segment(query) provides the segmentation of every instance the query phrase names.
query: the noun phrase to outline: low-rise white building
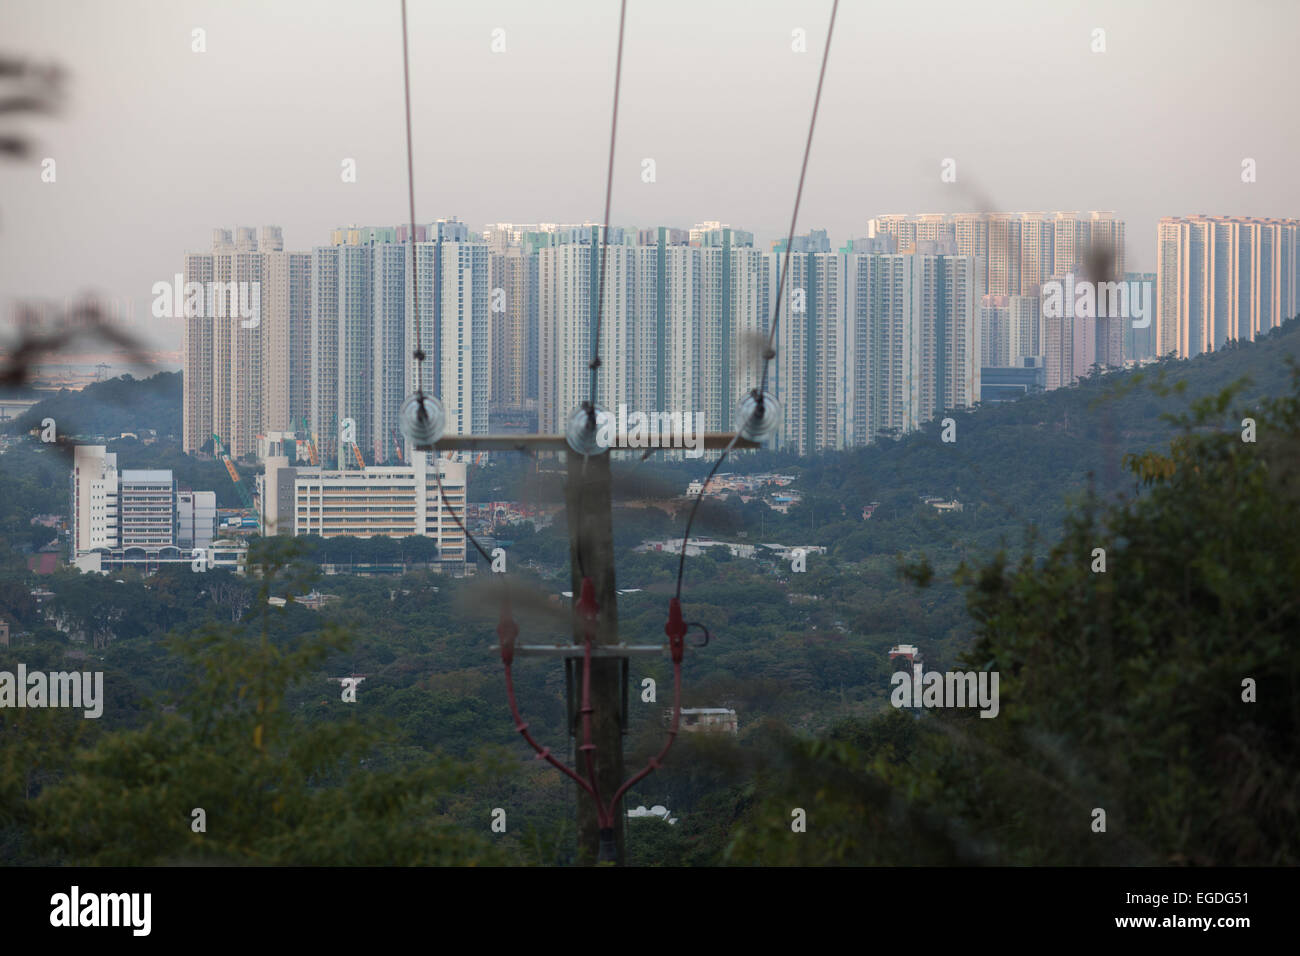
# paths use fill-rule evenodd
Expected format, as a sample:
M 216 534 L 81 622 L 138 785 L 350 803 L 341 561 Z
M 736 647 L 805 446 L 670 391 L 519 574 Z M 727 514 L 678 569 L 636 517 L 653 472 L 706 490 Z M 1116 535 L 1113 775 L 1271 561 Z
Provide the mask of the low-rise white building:
M 735 709 L 725 708 L 683 708 L 681 712 L 680 729 L 686 732 L 712 732 L 738 734 L 738 717 Z M 670 708 L 667 712 L 667 719 L 671 720 L 672 712 Z
M 430 462 L 427 454 L 418 454 L 410 465 L 378 465 L 355 469 L 325 469 L 317 467 L 291 467 L 284 455 L 267 458 L 264 475 L 257 480 L 262 502 L 262 523 L 265 534 L 369 537 L 376 536 L 397 537 L 420 535 L 437 539 L 443 561 L 465 561 L 467 541 L 456 520 L 464 520 L 467 491 L 465 463 L 440 458 Z M 443 494 L 431 469 L 437 467 Z

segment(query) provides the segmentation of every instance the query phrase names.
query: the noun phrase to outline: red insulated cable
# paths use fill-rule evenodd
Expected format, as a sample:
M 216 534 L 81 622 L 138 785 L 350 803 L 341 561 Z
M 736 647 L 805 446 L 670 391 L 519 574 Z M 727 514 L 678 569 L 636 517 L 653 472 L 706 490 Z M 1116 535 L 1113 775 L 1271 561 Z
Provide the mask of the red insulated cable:
M 583 671 L 582 712 L 584 731 L 584 744 L 579 748 L 584 752 L 591 792 L 595 801 L 599 826 L 603 828 L 613 825 L 608 820 L 609 816 L 600 796 L 598 780 L 595 771 L 595 754 L 597 747 L 592 742 L 591 718 L 593 711 L 590 700 L 591 656 L 592 643 L 589 635 L 585 643 Z
M 574 780 L 580 786 L 595 798 L 595 794 L 588 782 L 553 756 L 548 748 L 544 748 L 535 741 L 527 731 L 528 726 L 523 720 L 517 705 L 512 682 L 511 665 L 507 663 L 505 667 L 505 676 L 508 696 L 511 710 L 515 720 L 516 728 L 537 753 L 542 758 Z
M 581 583 L 580 596 L 577 609 L 584 622 L 584 655 L 582 679 L 582 695 L 581 710 L 583 725 L 584 742 L 580 749 L 584 752 L 591 792 L 595 801 L 599 826 L 603 828 L 613 826 L 600 795 L 599 784 L 595 770 L 595 755 L 597 747 L 592 741 L 592 709 L 590 696 L 592 646 L 594 638 L 595 622 L 600 609 L 594 597 L 594 584 L 591 578 L 584 576 Z
M 538 755 L 573 779 L 582 787 L 595 797 L 590 785 L 577 774 L 551 755 L 549 748 L 542 747 L 528 732 L 528 725 L 524 722 L 518 706 L 513 686 L 512 667 L 514 652 L 514 641 L 520 631 L 510 612 L 509 597 L 504 595 L 497 630 L 505 674 L 506 685 L 509 704 L 516 728 Z
M 681 709 L 682 661 L 684 654 L 684 638 L 687 628 L 681 613 L 680 601 L 676 598 L 670 600 L 669 619 L 664 628 L 670 640 L 674 685 L 672 719 L 666 742 L 658 754 L 649 759 L 645 767 L 622 784 L 607 806 L 601 799 L 595 773 L 595 746 L 592 742 L 590 692 L 592 649 L 595 621 L 598 610 L 594 597 L 594 587 L 590 578 L 584 578 L 577 608 L 584 618 L 585 639 L 581 712 L 584 726 L 584 743 L 580 749 L 586 754 L 588 776 L 587 780 L 553 756 L 548 748 L 542 747 L 528 732 L 519 709 L 513 687 L 512 663 L 518 627 L 510 613 L 508 597 L 504 599 L 497 631 L 499 636 L 509 704 L 516 728 L 538 755 L 572 779 L 592 797 L 596 807 L 599 827 L 603 830 L 611 830 L 621 799 L 628 790 L 661 766 L 679 731 Z
M 620 801 L 626 791 L 659 767 L 674 742 L 677 735 L 681 708 L 681 662 L 675 660 L 673 664 L 674 678 L 674 692 L 673 715 L 667 741 L 659 753 L 648 761 L 646 766 L 638 773 L 626 781 L 615 794 L 610 806 L 609 814 L 612 819 Z
M 629 788 L 658 768 L 671 747 L 678 732 L 681 697 L 681 664 L 684 654 L 684 637 L 688 627 L 683 618 L 679 599 L 675 597 L 670 599 L 669 618 L 663 629 L 670 640 L 670 652 L 673 664 L 674 686 L 673 717 L 667 741 L 659 753 L 648 761 L 646 767 L 623 784 L 615 794 L 610 807 L 611 819 L 623 795 Z

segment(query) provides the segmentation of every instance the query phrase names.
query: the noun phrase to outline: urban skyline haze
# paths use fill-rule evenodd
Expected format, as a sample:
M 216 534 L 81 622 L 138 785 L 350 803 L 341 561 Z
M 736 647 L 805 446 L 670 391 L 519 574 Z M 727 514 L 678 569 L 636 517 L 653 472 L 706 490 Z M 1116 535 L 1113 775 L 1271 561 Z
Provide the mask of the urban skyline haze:
M 868 219 L 889 213 L 1108 208 L 1128 223 L 1129 269 L 1155 270 L 1157 222 L 1162 215 L 1300 215 L 1300 192 L 1286 165 L 1300 140 L 1282 105 L 1300 7 L 1266 1 L 1231 9 L 1203 3 L 1000 4 L 842 5 L 797 230 L 826 229 L 837 241 L 863 234 Z M 89 292 L 132 304 L 137 331 L 158 348 L 179 348 L 182 323 L 149 316 L 150 288 L 177 272 L 178 251 L 201 251 L 219 223 L 281 224 L 287 248 L 309 248 L 337 225 L 404 221 L 406 200 L 398 3 L 87 3 L 16 0 L 0 11 L 8 52 L 69 69 L 66 103 L 60 115 L 24 124 L 37 143 L 28 160 L 0 166 L 0 314 L 6 324 L 19 300 L 71 298 Z M 579 222 L 601 218 L 617 24 L 617 4 L 411 4 L 416 210 L 421 222 L 454 215 L 476 230 L 491 222 Z M 760 247 L 785 236 L 830 4 L 661 1 L 629 6 L 611 220 L 615 225 L 681 226 L 714 219 L 754 232 Z M 1248 76 L 1257 96 L 1245 103 L 1224 75 Z M 42 159 L 55 159 L 56 181 L 42 182 Z M 943 160 L 955 160 L 956 182 L 941 181 Z M 1242 182 L 1244 159 L 1255 160 L 1256 182 Z M 356 182 L 343 182 L 343 161 L 356 161 Z M 654 160 L 654 182 L 645 182 L 645 159 Z

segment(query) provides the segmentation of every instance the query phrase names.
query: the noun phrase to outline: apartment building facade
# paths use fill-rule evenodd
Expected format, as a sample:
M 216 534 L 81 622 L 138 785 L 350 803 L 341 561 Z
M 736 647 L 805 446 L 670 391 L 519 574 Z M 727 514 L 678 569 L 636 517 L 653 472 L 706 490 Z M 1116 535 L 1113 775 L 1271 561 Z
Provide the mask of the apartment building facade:
M 1183 359 L 1220 348 L 1229 340 L 1252 341 L 1300 313 L 1300 219 L 1196 216 L 1161 218 L 1157 230 L 1156 315 L 1155 351 L 1160 357 L 1171 353 Z

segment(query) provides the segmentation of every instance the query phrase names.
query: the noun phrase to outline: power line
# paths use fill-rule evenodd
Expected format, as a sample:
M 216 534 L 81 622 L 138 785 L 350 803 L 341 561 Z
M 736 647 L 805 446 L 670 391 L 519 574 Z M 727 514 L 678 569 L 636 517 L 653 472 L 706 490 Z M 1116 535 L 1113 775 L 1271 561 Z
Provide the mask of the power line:
M 770 363 L 775 356 L 775 341 L 780 312 L 781 298 L 786 277 L 812 142 L 838 6 L 838 0 L 834 0 L 832 8 L 814 101 L 792 216 L 775 298 L 772 324 L 765 353 L 762 377 L 759 392 L 760 397 L 766 392 Z
M 597 301 L 591 345 L 592 357 L 588 364 L 590 375 L 590 396 L 586 404 L 585 445 L 590 445 L 597 431 L 597 389 L 598 371 L 602 364 L 599 353 L 605 294 L 606 267 L 612 196 L 612 182 L 614 166 L 618 113 L 621 85 L 621 69 L 625 30 L 626 0 L 621 0 L 608 160 L 603 224 L 600 242 L 599 275 L 597 282 Z M 586 577 L 585 560 L 580 543 L 575 552 L 580 576 Z M 590 450 L 583 451 L 583 467 L 579 477 L 584 487 L 586 482 L 586 466 Z M 584 498 L 580 493 L 579 502 Z
M 684 534 L 676 584 L 676 600 L 680 601 L 686 554 L 692 528 L 698 509 L 708 485 L 730 452 L 745 432 L 771 429 L 775 411 L 768 407 L 772 401 L 767 395 L 767 383 L 770 364 L 776 353 L 774 346 L 781 305 L 781 295 L 789 265 L 789 261 L 806 174 L 839 0 L 834 0 L 828 26 L 826 39 L 790 225 L 789 233 L 779 274 L 777 293 L 773 305 L 773 316 L 766 349 L 763 355 L 764 362 L 760 387 L 752 391 L 748 402 L 752 407 L 748 414 L 742 414 L 742 420 L 736 432 L 711 469 L 692 504 Z
M 411 251 L 410 257 L 413 295 L 413 314 L 415 333 L 415 348 L 412 356 L 417 362 L 417 394 L 422 394 L 423 382 L 423 365 L 426 356 L 422 348 L 418 285 L 418 271 L 416 267 L 415 232 L 415 207 L 413 177 L 413 144 L 411 114 L 411 99 L 406 0 L 401 1 L 401 11 L 406 148 L 408 171 L 409 232 L 408 241 Z
M 440 507 L 445 506 L 452 517 L 457 526 L 479 553 L 490 565 L 492 558 L 474 536 L 470 533 L 453 507 L 446 499 L 440 476 L 440 459 L 435 458 L 433 462 L 435 478 L 439 493 L 439 501 Z M 468 505 L 468 482 L 466 482 L 466 505 Z
M 592 341 L 592 357 L 589 363 L 590 377 L 590 397 L 588 411 L 588 426 L 594 430 L 596 424 L 597 377 L 601 362 L 599 355 L 604 299 L 606 263 L 610 218 L 617 124 L 621 84 L 621 66 L 623 53 L 626 0 L 621 0 L 615 81 L 612 110 L 603 229 L 601 239 L 600 265 L 594 335 Z
M 744 428 L 743 424 L 737 431 L 727 446 L 716 461 L 702 485 L 700 491 L 692 504 L 684 534 L 682 549 L 679 558 L 679 567 L 677 577 L 675 593 L 676 598 L 680 600 L 684 574 L 685 559 L 692 526 L 701 501 L 708 485 L 740 437 Z
M 446 420 L 441 404 L 435 396 L 426 396 L 423 390 L 426 354 L 423 349 L 419 307 L 413 168 L 413 141 L 411 115 L 411 98 L 406 0 L 402 0 L 401 9 L 406 146 L 408 170 L 408 195 L 410 264 L 415 340 L 412 356 L 415 361 L 416 380 L 414 393 L 403 405 L 400 413 L 403 430 L 416 450 L 431 450 L 444 429 Z

